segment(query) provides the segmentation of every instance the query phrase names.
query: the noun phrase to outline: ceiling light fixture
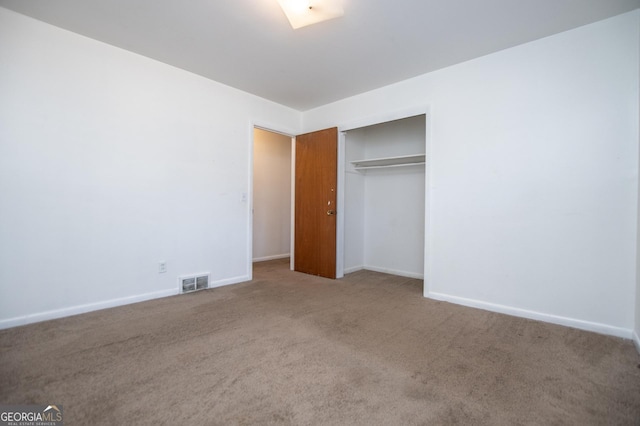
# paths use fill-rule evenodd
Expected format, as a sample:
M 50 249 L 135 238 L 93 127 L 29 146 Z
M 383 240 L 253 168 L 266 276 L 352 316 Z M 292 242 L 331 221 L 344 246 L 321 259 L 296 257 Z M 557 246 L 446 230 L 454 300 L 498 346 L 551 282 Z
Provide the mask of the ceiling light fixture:
M 313 24 L 343 16 L 344 13 L 342 5 L 342 0 L 277 0 L 286 15 L 293 29 L 295 29 Z

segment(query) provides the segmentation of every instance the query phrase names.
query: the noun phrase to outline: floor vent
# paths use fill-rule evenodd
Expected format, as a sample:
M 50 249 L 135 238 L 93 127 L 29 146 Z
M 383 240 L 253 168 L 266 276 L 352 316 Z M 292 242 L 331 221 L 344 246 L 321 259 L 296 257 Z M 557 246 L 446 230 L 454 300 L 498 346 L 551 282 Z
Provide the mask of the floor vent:
M 186 293 L 209 288 L 209 282 L 210 274 L 199 274 L 197 275 L 180 277 L 179 279 L 180 289 L 181 293 Z

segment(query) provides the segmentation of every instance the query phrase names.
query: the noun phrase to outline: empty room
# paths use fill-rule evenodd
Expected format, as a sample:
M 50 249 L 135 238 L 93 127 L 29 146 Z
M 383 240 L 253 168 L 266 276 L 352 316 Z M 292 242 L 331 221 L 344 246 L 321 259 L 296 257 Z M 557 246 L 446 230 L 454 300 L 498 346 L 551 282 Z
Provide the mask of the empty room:
M 250 1 L 0 0 L 0 425 L 43 419 L 50 424 L 291 424 L 640 425 L 640 0 L 456 0 L 266 0 Z

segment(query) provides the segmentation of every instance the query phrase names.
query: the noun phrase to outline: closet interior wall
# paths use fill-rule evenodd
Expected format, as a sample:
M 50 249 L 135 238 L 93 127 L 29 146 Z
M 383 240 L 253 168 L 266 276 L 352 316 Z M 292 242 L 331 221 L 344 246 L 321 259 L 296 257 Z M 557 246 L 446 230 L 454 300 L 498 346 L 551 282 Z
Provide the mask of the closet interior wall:
M 397 165 L 389 167 L 358 167 L 358 161 L 421 154 L 425 154 L 425 115 L 408 118 L 347 131 L 345 137 L 344 273 L 365 269 L 418 278 L 424 278 L 425 198 L 425 164 Z

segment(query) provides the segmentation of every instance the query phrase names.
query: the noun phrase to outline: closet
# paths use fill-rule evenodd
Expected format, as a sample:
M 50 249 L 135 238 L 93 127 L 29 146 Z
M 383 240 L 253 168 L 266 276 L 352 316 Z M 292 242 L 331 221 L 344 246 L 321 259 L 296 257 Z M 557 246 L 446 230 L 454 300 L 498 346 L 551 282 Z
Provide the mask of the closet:
M 344 274 L 364 269 L 423 279 L 424 269 L 425 223 L 425 149 L 426 143 L 425 114 L 355 129 L 344 131 Z

